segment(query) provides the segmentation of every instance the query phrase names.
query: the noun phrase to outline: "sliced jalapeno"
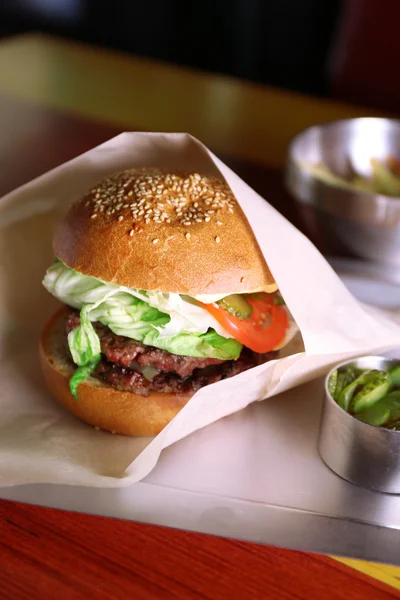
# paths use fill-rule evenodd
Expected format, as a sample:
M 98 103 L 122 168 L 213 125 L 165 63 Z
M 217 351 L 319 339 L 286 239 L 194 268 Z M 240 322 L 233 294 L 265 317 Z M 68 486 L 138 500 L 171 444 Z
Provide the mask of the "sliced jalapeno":
M 371 376 L 374 372 L 374 376 L 369 378 L 369 380 L 364 383 L 362 388 L 355 396 L 351 403 L 351 409 L 353 413 L 358 413 L 365 409 L 369 408 L 385 397 L 389 390 L 391 385 L 390 377 L 389 373 L 385 372 L 376 371 L 370 373 Z
M 357 387 L 365 384 L 376 379 L 376 374 L 380 371 L 366 371 L 354 379 L 351 383 L 343 387 L 338 400 L 338 404 L 345 410 L 348 412 L 352 399 Z
M 399 365 L 395 367 L 390 371 L 390 376 L 391 382 L 393 386 L 400 386 L 400 365 Z
M 357 414 L 357 419 L 374 426 L 382 426 L 386 424 L 389 420 L 391 416 L 391 411 L 384 403 L 378 402 L 378 403 L 369 408 L 365 409 Z
M 328 382 L 328 391 L 332 398 L 335 398 L 335 393 L 338 380 L 338 372 L 336 369 L 331 375 Z

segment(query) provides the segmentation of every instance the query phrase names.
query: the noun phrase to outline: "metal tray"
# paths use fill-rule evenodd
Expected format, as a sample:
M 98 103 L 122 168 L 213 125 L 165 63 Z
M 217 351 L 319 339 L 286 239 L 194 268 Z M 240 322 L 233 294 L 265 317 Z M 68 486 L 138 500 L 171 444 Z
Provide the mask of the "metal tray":
M 238 415 L 232 415 L 197 432 L 164 451 L 156 468 L 144 481 L 127 488 L 105 489 L 41 485 L 0 488 L 0 497 L 40 505 L 180 528 L 300 550 L 339 555 L 400 565 L 400 495 L 391 495 L 365 490 L 343 480 L 328 469 L 317 455 L 317 441 L 323 393 L 323 382 L 318 380 L 265 402 L 252 404 Z M 390 293 L 388 284 L 355 271 L 354 278 L 348 271 L 343 278 L 350 289 L 356 287 L 363 300 L 382 305 L 382 293 L 390 309 L 400 308 L 399 287 L 394 283 Z

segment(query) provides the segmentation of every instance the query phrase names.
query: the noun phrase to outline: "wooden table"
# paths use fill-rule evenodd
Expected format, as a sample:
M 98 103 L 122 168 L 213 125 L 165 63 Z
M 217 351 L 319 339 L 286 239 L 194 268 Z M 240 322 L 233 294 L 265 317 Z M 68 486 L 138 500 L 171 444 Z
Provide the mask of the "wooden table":
M 201 74 L 35 35 L 0 42 L 0 195 L 124 130 L 188 131 L 203 140 L 256 189 L 298 226 L 302 227 L 300 216 L 283 189 L 281 172 L 287 144 L 291 136 L 310 124 L 336 118 L 368 114 L 362 110 L 235 81 L 227 78 Z M 0 501 L 0 597 L 15 600 L 29 599 L 122 598 L 224 598 L 313 599 L 386 599 L 400 596 L 400 569 L 350 560 L 336 559 L 150 526 Z

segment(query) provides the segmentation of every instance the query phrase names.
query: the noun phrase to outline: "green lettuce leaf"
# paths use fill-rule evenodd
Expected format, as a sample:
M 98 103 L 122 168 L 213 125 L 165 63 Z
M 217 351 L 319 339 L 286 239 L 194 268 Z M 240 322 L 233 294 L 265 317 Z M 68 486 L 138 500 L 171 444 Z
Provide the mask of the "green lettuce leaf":
M 163 327 L 169 322 L 170 317 L 150 306 L 145 302 L 122 292 L 107 299 L 91 312 L 91 320 L 99 321 L 110 328 L 114 333 L 137 340 L 147 345 L 159 348 L 175 354 L 204 358 L 218 358 L 224 360 L 236 359 L 239 355 L 242 345 L 232 338 L 224 338 L 211 329 L 204 333 L 181 332 L 173 336 L 165 336 Z
M 100 353 L 97 357 L 89 361 L 84 365 L 78 367 L 69 382 L 69 385 L 71 393 L 76 400 L 78 400 L 78 388 L 79 384 L 85 381 L 97 367 L 101 358 Z
M 109 327 L 115 334 L 131 338 L 146 344 L 178 355 L 226 360 L 237 359 L 243 346 L 233 338 L 220 335 L 210 325 L 210 315 L 192 299 L 186 299 L 175 294 L 165 294 L 131 289 L 108 284 L 76 272 L 57 261 L 47 272 L 43 282 L 47 290 L 64 303 L 80 309 L 81 325 L 69 333 L 68 342 L 73 360 L 79 367 L 70 381 L 71 392 L 77 399 L 77 386 L 86 379 L 99 363 L 101 355 L 100 342 L 91 322 L 97 321 Z M 156 306 L 161 306 L 170 313 L 160 311 Z

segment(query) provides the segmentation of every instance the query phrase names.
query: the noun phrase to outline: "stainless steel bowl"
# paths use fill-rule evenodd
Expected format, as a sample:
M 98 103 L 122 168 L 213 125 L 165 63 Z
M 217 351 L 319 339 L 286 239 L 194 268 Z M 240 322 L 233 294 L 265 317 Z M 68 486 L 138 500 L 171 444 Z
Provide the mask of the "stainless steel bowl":
M 386 160 L 390 155 L 400 159 L 400 121 L 380 118 L 359 118 L 333 122 L 309 128 L 295 137 L 289 146 L 285 178 L 288 189 L 299 202 L 312 208 L 320 225 L 334 241 L 339 241 L 346 249 L 359 256 L 383 263 L 400 266 L 400 199 L 361 191 L 330 184 L 322 180 L 311 171 L 309 164 L 323 164 L 338 176 L 347 177 L 350 168 L 362 176 L 369 176 L 371 172 L 370 159 Z
M 390 369 L 399 364 L 399 360 L 392 359 L 379 356 L 368 356 L 338 365 L 329 373 L 325 381 L 325 392 L 318 447 L 319 453 L 322 459 L 330 469 L 343 478 L 359 486 L 382 492 L 400 494 L 400 431 L 392 430 L 370 425 L 359 420 L 342 409 L 333 399 L 328 391 L 328 381 L 330 376 L 335 369 L 345 366 L 353 366 L 357 368 L 378 369 Z

